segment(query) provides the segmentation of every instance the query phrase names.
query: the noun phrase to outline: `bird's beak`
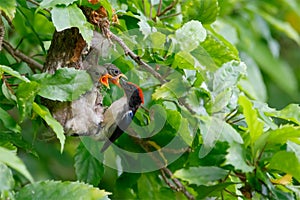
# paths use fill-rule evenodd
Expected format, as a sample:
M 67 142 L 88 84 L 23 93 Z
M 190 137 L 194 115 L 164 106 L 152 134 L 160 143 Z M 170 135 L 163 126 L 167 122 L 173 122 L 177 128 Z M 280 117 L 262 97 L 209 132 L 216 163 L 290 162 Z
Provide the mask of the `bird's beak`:
M 129 79 L 125 76 L 127 75 L 125 75 L 121 73 L 122 74 L 120 74 L 116 76 L 111 78 L 111 82 L 121 88 L 121 86 L 119 82 L 120 78 L 122 77 L 126 79 Z
M 109 79 L 113 79 L 113 78 L 110 74 L 106 74 L 102 76 L 101 76 L 99 80 L 99 82 L 100 82 L 105 86 L 108 88 L 110 88 L 109 83 Z

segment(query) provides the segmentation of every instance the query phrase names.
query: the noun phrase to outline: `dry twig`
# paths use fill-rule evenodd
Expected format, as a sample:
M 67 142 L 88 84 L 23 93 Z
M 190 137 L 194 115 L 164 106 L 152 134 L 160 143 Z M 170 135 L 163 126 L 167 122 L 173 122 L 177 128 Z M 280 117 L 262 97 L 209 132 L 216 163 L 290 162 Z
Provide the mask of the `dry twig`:
M 12 56 L 16 58 L 16 57 L 27 63 L 30 68 L 31 68 L 34 72 L 36 69 L 41 70 L 43 69 L 43 65 L 34 60 L 18 50 L 14 49 L 11 45 L 11 44 L 4 40 L 3 41 L 3 46 L 6 51 L 9 52 Z

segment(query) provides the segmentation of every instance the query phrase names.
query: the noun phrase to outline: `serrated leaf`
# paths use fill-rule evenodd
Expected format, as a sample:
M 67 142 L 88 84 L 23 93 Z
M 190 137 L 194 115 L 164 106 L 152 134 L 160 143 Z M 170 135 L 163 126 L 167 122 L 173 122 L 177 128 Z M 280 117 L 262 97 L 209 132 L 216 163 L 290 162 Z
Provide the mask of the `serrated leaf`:
M 216 33 L 213 36 L 210 32 L 210 34 L 208 34 L 205 40 L 201 43 L 201 47 L 203 47 L 208 54 L 213 60 L 217 66 L 219 66 L 232 60 L 239 61 L 239 58 L 237 49 L 224 38 L 220 35 Z
M 175 177 L 183 180 L 189 182 L 189 184 L 204 185 L 208 185 L 212 183 L 225 177 L 228 173 L 228 171 L 218 167 L 212 166 L 208 166 L 210 167 L 191 167 L 188 169 L 182 169 L 175 171 L 174 176 Z
M 51 75 L 50 74 L 34 76 L 33 79 L 42 85 L 38 94 L 43 97 L 53 100 L 64 101 L 70 101 L 78 99 L 79 97 L 92 87 L 92 81 L 88 73 L 84 71 L 80 70 L 76 70 L 73 68 L 63 68 L 56 70 L 55 74 Z
M 275 117 L 283 119 L 294 122 L 295 123 L 299 125 L 300 125 L 300 106 L 297 104 L 290 104 L 284 108 L 283 109 L 279 111 L 267 112 L 266 114 L 269 116 Z
M 298 140 L 298 139 L 300 136 L 300 127 L 290 126 L 283 126 L 275 130 L 271 130 L 261 135 L 256 142 L 254 147 L 258 150 L 271 148 L 275 145 L 281 144 L 280 145 L 284 144 L 289 140 L 293 141 Z
M 234 143 L 238 143 L 243 144 L 243 140 L 239 133 L 231 126 L 224 121 L 216 117 L 212 117 L 204 116 L 200 118 L 201 120 L 199 124 L 199 129 L 200 129 L 203 140 L 203 144 L 200 149 L 199 153 L 199 157 L 202 158 L 206 156 L 214 147 L 217 141 L 225 141 L 229 143 L 230 144 Z
M 209 24 L 215 21 L 219 13 L 220 8 L 219 8 L 217 0 L 190 0 L 184 2 L 184 5 L 182 5 L 183 12 L 183 16 L 185 21 L 190 20 L 198 20 L 205 24 Z
M 138 180 L 137 182 L 138 194 L 139 199 L 158 199 L 162 200 L 175 199 L 175 197 L 174 193 L 170 191 L 162 190 L 163 188 L 155 178 L 156 177 L 151 174 L 142 174 Z
M 55 6 L 51 11 L 52 20 L 55 27 L 57 31 L 61 31 L 72 27 L 77 27 L 84 40 L 89 44 L 90 44 L 93 36 L 93 26 L 89 23 L 87 21 L 85 16 L 82 11 L 78 8 L 76 4 L 72 4 L 72 5 L 65 7 L 59 7 Z
M 104 167 L 102 163 L 92 155 L 91 154 L 85 147 L 83 143 L 80 143 L 76 150 L 75 157 L 75 164 L 74 164 L 76 175 L 78 180 L 87 183 L 97 186 L 99 183 L 104 173 Z
M 213 193 L 220 191 L 221 191 L 227 187 L 231 185 L 237 184 L 232 182 L 227 182 L 225 183 L 219 183 L 215 185 L 211 186 L 207 186 L 201 185 L 195 188 L 196 187 L 194 187 L 198 194 L 197 199 L 205 199 L 205 197 L 209 197 L 210 194 Z
M 225 90 L 229 88 L 231 88 L 236 87 L 237 83 L 242 76 L 246 74 L 246 66 L 243 62 L 231 61 L 229 62 L 224 64 L 214 73 L 212 91 L 214 95 L 216 95 Z
M 19 133 L 21 132 L 21 128 L 11 116 L 4 110 L 0 107 L 0 119 L 2 122 L 4 126 L 5 127 L 10 130 L 14 132 Z
M 17 156 L 15 151 L 12 151 L 2 147 L 0 147 L 0 164 L 1 162 L 3 163 L 14 169 L 20 173 L 25 177 L 31 182 L 33 182 L 33 179 L 31 175 L 28 171 L 26 167 L 20 158 Z
M 189 52 L 195 49 L 199 46 L 200 42 L 203 42 L 205 39 L 207 35 L 206 29 L 202 26 L 201 22 L 193 20 L 191 20 L 183 25 L 180 29 L 177 29 L 175 33 L 175 37 L 180 46 L 181 51 L 185 51 Z
M 14 187 L 15 183 L 12 172 L 5 164 L 1 163 L 0 164 L 0 194 L 4 191 L 7 190 L 12 190 Z
M 216 113 L 220 111 L 229 104 L 230 100 L 231 100 L 232 92 L 231 88 L 228 88 L 218 94 L 217 95 L 214 99 L 212 99 L 211 111 L 212 113 Z
M 52 129 L 56 135 L 60 142 L 61 146 L 61 152 L 63 151 L 66 137 L 65 137 L 63 128 L 61 124 L 56 120 L 53 118 L 50 112 L 47 107 L 46 107 L 42 105 L 36 104 L 38 103 L 33 102 L 33 111 L 37 113 L 41 118 L 45 120 L 45 121 Z
M 262 135 L 263 131 L 263 126 L 264 126 L 263 122 L 258 119 L 258 117 L 257 110 L 254 109 L 252 104 L 249 99 L 248 99 L 244 96 L 240 96 L 238 102 L 239 100 L 239 104 L 243 107 L 243 113 L 245 117 L 246 122 L 248 126 L 248 130 L 250 135 L 250 143 L 253 144 L 254 144 L 257 139 Z
M 158 99 L 177 99 L 183 96 L 187 91 L 187 87 L 186 83 L 179 79 L 172 79 L 172 80 L 164 84 L 160 87 L 156 89 L 154 93 L 152 94 L 152 98 L 157 100 Z
M 40 3 L 40 7 L 45 8 L 55 7 L 57 5 L 63 5 L 67 6 L 77 1 L 78 0 L 44 0 Z
M 27 152 L 29 152 L 34 155 L 38 157 L 34 149 L 33 151 L 32 145 L 23 139 L 21 134 L 19 133 L 11 132 L 7 131 L 3 132 L 5 131 L 1 132 L 0 133 L 0 140 L 2 144 L 9 143 L 13 144 L 15 146 L 23 149 Z
M 247 164 L 246 159 L 245 152 L 241 145 L 236 143 L 232 143 L 227 151 L 228 154 L 226 156 L 226 163 L 224 164 L 229 164 L 233 166 L 236 170 L 240 170 L 245 173 L 250 172 L 254 170 L 254 167 Z
M 154 32 L 150 34 L 151 44 L 151 48 L 158 49 L 164 49 L 164 45 L 166 41 L 166 35 L 160 32 Z
M 10 0 L 8 1 L 0 1 L 0 11 L 3 11 L 11 20 L 13 19 L 15 15 L 16 9 L 17 3 L 16 5 L 16 0 Z
M 100 200 L 109 200 L 108 195 L 111 194 L 105 191 L 95 188 L 90 185 L 78 182 L 73 182 L 67 181 L 63 182 L 57 181 L 40 181 L 42 182 L 37 182 L 28 185 L 22 188 L 16 195 L 16 200 L 39 200 L 43 199 L 54 200 L 58 199 L 61 200 L 79 199 Z
M 268 168 L 270 169 L 274 169 L 279 170 L 283 172 L 291 174 L 294 177 L 299 181 L 300 181 L 300 165 L 299 161 L 294 152 L 279 151 L 273 155 L 269 165 Z
M 175 54 L 175 56 L 174 63 L 173 61 L 172 67 L 177 67 L 181 69 L 186 69 L 195 70 L 195 59 L 189 52 L 183 51 L 181 51 Z
M 26 116 L 30 116 L 32 109 L 32 104 L 38 92 L 39 92 L 40 86 L 39 84 L 33 81 L 31 82 L 25 82 L 20 84 L 16 92 L 18 107 L 20 114 L 20 121 L 22 122 Z
M 16 71 L 9 67 L 2 65 L 0 65 L 0 70 L 0 74 L 2 74 L 1 72 L 4 72 L 23 81 L 26 82 L 30 82 L 29 79 L 28 79 L 24 76 L 23 76 L 17 71 Z

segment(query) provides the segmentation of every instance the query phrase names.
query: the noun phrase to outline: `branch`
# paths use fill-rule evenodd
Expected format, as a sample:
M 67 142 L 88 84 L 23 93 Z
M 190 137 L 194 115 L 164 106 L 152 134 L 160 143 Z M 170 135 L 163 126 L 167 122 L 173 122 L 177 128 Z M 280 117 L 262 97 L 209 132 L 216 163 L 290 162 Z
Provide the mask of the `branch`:
M 11 45 L 11 44 L 4 40 L 3 39 L 3 44 L 4 50 L 5 48 L 7 52 L 9 52 L 13 57 L 17 58 L 16 57 L 27 63 L 30 68 L 34 71 L 37 69 L 41 70 L 43 69 L 43 65 L 34 60 L 18 50 L 14 49 Z
M 2 45 L 5 32 L 5 29 L 2 21 L 1 14 L 0 16 L 0 52 L 2 49 Z
M 140 67 L 152 74 L 153 76 L 159 80 L 161 84 L 163 84 L 167 82 L 164 78 L 149 65 L 146 63 L 127 46 L 122 39 L 117 36 L 113 33 L 107 28 L 105 26 L 104 30 L 110 38 L 111 39 L 118 43 L 123 49 L 125 54 L 126 55 L 130 56 L 136 63 L 140 65 Z M 187 110 L 193 114 L 195 113 L 191 107 L 185 102 L 183 98 L 179 98 L 178 100 L 180 104 L 184 106 Z
M 146 152 L 151 152 L 148 154 L 159 167 L 163 165 L 163 166 L 165 166 L 160 169 L 162 177 L 165 182 L 171 189 L 176 191 L 177 192 L 181 192 L 190 200 L 195 200 L 195 197 L 187 191 L 183 184 L 177 178 L 173 178 L 173 174 L 170 169 L 169 170 L 166 166 L 167 164 L 162 165 L 162 161 L 155 156 L 154 155 L 151 151 L 150 146 L 153 147 L 152 144 L 139 138 L 135 137 L 133 137 L 134 141 L 140 145 Z M 169 181 L 166 175 L 168 175 L 169 179 L 173 182 L 173 184 Z M 159 153 L 160 156 L 162 156 L 162 153 Z M 164 156 L 162 158 L 164 161 Z
M 183 185 L 177 178 L 172 178 L 173 176 L 173 174 L 168 168 L 164 167 L 160 170 L 163 170 L 165 174 L 166 173 L 169 176 L 174 183 L 186 197 L 190 200 L 195 200 L 195 197 L 190 194 Z
M 173 8 L 176 4 L 177 2 L 177 0 L 175 0 L 161 12 L 157 13 L 156 17 L 159 17 L 163 15 Z

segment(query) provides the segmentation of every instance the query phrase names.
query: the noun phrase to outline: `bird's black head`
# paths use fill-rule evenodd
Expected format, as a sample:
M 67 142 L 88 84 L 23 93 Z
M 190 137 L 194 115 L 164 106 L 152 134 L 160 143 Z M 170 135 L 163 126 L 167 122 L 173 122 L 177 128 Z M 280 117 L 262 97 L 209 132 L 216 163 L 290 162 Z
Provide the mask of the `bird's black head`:
M 123 89 L 128 100 L 129 107 L 136 110 L 143 102 L 144 104 L 144 98 L 142 90 L 136 85 L 130 82 L 128 82 L 122 79 L 120 79 L 120 84 Z

